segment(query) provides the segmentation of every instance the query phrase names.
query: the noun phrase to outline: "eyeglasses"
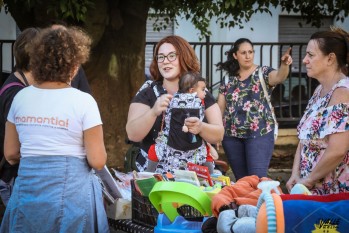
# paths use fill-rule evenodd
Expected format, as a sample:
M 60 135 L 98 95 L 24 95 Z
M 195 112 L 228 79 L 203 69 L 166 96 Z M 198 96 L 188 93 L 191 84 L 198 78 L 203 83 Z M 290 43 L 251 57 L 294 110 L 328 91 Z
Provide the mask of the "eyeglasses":
M 167 58 L 169 62 L 175 61 L 177 57 L 177 54 L 173 52 L 171 53 L 170 53 L 166 56 L 162 54 L 157 55 L 156 58 L 157 62 L 160 63 L 164 62 L 165 60 L 165 58 Z

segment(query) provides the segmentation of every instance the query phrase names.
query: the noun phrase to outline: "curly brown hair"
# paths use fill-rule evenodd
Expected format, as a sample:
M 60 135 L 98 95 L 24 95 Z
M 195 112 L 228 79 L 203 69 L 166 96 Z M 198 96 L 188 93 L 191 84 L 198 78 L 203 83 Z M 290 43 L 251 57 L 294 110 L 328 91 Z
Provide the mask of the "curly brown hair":
M 171 44 L 176 48 L 177 59 L 179 59 L 180 71 L 179 77 L 183 75 L 184 73 L 189 71 L 198 72 L 200 71 L 200 64 L 194 50 L 190 44 L 186 40 L 179 36 L 173 35 L 164 38 L 159 41 L 155 47 L 154 54 L 152 62 L 150 66 L 150 72 L 152 76 L 155 81 L 163 81 L 163 78 L 159 70 L 157 61 L 156 56 L 158 53 L 159 49 L 162 44 L 167 43 Z
M 88 35 L 79 28 L 75 27 L 64 28 L 63 26 L 56 29 L 48 28 L 41 30 L 31 44 L 27 45 L 26 49 L 28 50 L 30 58 L 30 64 L 35 81 L 39 84 L 46 82 L 60 82 L 69 83 L 75 72 L 80 65 L 84 63 L 88 60 L 90 51 L 91 39 Z

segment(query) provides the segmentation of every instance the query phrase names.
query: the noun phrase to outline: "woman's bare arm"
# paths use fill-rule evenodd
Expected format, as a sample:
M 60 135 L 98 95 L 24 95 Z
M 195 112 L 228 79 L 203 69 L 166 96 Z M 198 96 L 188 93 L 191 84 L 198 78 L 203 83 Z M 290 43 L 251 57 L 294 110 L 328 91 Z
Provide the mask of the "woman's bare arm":
M 17 132 L 16 127 L 13 123 L 7 121 L 5 126 L 5 130 L 4 149 L 4 155 L 7 161 L 12 165 L 19 163 L 20 159 L 20 146 L 19 137 Z
M 88 129 L 83 132 L 84 136 L 84 143 L 86 151 L 87 157 L 88 162 L 91 167 L 97 170 L 99 170 L 103 168 L 106 163 L 107 159 L 107 154 L 105 148 L 103 134 L 103 130 L 102 125 L 99 125 Z
M 225 96 L 223 94 L 219 94 L 218 97 L 217 104 L 218 104 L 221 111 L 222 116 L 224 115 L 225 107 L 226 107 L 226 103 Z
M 289 48 L 284 54 L 281 58 L 281 64 L 278 70 L 275 70 L 269 73 L 269 84 L 270 86 L 274 86 L 285 81 L 287 79 L 289 72 L 290 67 L 289 67 L 292 63 L 292 58 L 290 54 L 291 48 Z
M 221 112 L 217 103 L 216 103 L 211 106 L 205 110 L 205 115 L 208 123 L 200 121 L 200 119 L 196 117 L 190 117 L 185 120 L 185 124 L 188 128 L 190 132 L 194 134 L 198 134 L 206 141 L 210 143 L 215 144 L 222 141 L 223 139 L 224 133 L 224 129 L 222 121 L 222 117 Z
M 290 192 L 293 186 L 299 181 L 300 177 L 300 163 L 301 153 L 300 152 L 302 145 L 299 141 L 297 148 L 295 155 L 294 154 L 294 159 L 293 164 L 291 177 L 289 179 L 286 184 L 286 187 L 288 190 Z
M 326 149 L 321 159 L 320 159 L 315 167 L 309 175 L 309 176 L 301 180 L 300 182 L 310 189 L 321 179 L 328 175 L 330 173 L 335 170 L 335 169 L 340 163 L 348 152 L 349 148 L 349 131 L 344 131 L 346 132 L 337 133 L 329 135 L 328 147 Z
M 172 99 L 172 95 L 168 94 L 162 94 L 156 101 L 152 108 L 144 104 L 140 103 L 131 103 L 129 110 L 127 123 L 126 125 L 126 129 L 128 137 L 131 141 L 138 142 L 142 140 L 149 132 L 153 126 L 155 122 L 157 117 L 163 113 L 167 108 L 171 99 Z
M 310 189 L 318 180 L 323 178 L 335 169 L 343 159 L 344 156 L 348 153 L 349 149 L 349 131 L 344 131 L 346 132 L 335 133 L 328 136 L 328 145 L 321 159 L 317 164 L 313 171 L 309 175 L 309 176 L 301 181 L 305 185 Z M 328 106 L 336 105 L 342 103 L 349 103 L 349 89 L 341 87 L 342 88 L 336 88 L 333 93 L 330 101 Z

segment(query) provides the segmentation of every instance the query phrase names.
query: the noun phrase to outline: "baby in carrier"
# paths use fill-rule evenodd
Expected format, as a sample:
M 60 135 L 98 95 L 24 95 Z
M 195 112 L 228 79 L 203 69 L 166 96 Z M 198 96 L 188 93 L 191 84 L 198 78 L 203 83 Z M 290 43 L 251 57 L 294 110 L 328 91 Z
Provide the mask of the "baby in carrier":
M 197 117 L 202 121 L 204 118 L 205 107 L 204 100 L 206 93 L 206 83 L 204 78 L 199 73 L 187 72 L 180 78 L 179 85 L 179 90 L 174 95 L 164 115 L 162 125 L 162 129 L 157 139 L 155 144 L 151 146 L 148 152 L 148 164 L 147 171 L 160 173 L 173 172 L 174 169 L 186 169 L 188 162 L 206 166 L 209 168 L 210 173 L 212 173 L 214 168 L 213 159 L 209 152 L 210 145 L 205 142 L 199 135 L 195 135 L 188 132 L 188 128 L 184 124 L 185 119 L 188 117 Z

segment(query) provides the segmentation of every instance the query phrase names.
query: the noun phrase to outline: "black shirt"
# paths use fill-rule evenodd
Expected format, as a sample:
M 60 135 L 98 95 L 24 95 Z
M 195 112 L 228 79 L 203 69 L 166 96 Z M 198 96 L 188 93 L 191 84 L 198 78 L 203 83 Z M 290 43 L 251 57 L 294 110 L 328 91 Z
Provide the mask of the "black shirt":
M 87 93 L 91 94 L 90 86 L 89 86 L 86 75 L 82 67 L 80 67 L 76 76 L 72 79 L 71 86 L 80 90 Z
M 8 84 L 16 82 L 17 83 L 22 83 L 24 87 L 20 86 L 12 86 L 5 90 L 2 94 L 0 100 L 0 160 L 3 158 L 4 154 L 4 144 L 5 126 L 5 122 L 6 124 L 8 114 L 14 98 L 17 93 L 24 88 L 25 84 L 20 81 L 14 74 L 15 73 L 11 73 L 4 83 L 3 87 Z M 16 177 L 19 165 L 20 164 L 12 165 L 14 166 L 11 165 L 6 161 L 4 165 L 1 170 L 0 177 L 4 182 L 8 182 L 10 181 L 12 177 Z

